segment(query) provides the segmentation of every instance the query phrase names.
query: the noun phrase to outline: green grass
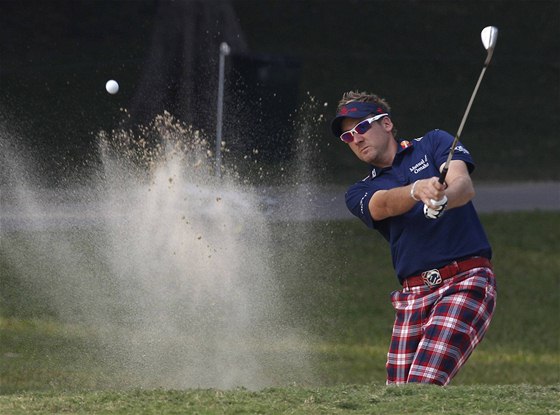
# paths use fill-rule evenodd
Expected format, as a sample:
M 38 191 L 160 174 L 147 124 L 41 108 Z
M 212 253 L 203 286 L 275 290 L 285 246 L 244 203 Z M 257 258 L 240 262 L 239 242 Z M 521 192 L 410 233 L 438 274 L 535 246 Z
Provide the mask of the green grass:
M 316 222 L 304 224 L 275 224 L 276 254 L 271 260 L 282 283 L 282 294 L 286 309 L 285 322 L 308 336 L 304 346 L 315 375 L 308 378 L 296 373 L 273 388 L 251 391 L 245 389 L 223 390 L 191 389 L 180 391 L 158 389 L 140 390 L 121 366 L 107 363 L 99 330 L 76 322 L 60 321 L 41 295 L 22 279 L 21 271 L 7 260 L 4 243 L 22 243 L 22 235 L 3 235 L 0 253 L 1 296 L 0 301 L 0 413 L 326 413 L 423 413 L 487 413 L 546 414 L 559 413 L 560 358 L 559 283 L 560 256 L 559 213 L 553 212 L 483 214 L 482 219 L 494 249 L 494 263 L 499 292 L 497 311 L 487 336 L 449 387 L 444 389 L 418 386 L 391 389 L 383 386 L 385 357 L 394 315 L 389 300 L 389 293 L 398 287 L 392 268 L 387 243 L 355 221 Z
M 76 414 L 214 414 L 381 414 L 385 415 L 420 414 L 470 414 L 558 414 L 559 394 L 560 388 L 556 386 L 521 385 L 517 386 L 475 386 L 442 388 L 426 385 L 409 385 L 397 388 L 371 384 L 367 385 L 342 385 L 335 387 L 308 388 L 295 386 L 267 389 L 257 392 L 240 389 L 225 391 L 206 389 L 179 391 L 168 390 L 65 393 L 25 393 L 17 397 L 0 396 L 0 411 L 9 415 L 51 413 Z

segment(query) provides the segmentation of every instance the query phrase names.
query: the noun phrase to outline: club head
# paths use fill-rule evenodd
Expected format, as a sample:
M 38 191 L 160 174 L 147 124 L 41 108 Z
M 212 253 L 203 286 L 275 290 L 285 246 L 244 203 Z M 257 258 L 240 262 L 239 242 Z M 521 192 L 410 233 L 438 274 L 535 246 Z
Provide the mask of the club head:
M 481 35 L 481 39 L 484 46 L 486 50 L 493 49 L 495 46 L 497 39 L 498 34 L 498 30 L 496 27 L 492 26 L 487 26 L 482 30 Z
M 489 64 L 497 41 L 498 33 L 498 29 L 493 26 L 487 26 L 482 30 L 481 34 L 481 38 L 483 45 L 488 52 L 486 61 L 485 62 L 485 67 Z

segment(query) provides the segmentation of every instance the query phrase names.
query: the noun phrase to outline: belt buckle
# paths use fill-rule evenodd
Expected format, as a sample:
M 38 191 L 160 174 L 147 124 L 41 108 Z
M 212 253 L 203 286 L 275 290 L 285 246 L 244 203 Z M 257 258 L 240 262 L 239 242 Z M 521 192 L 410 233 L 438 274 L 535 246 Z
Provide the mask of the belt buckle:
M 438 269 L 431 269 L 433 270 L 426 271 L 421 274 L 422 279 L 425 285 L 426 285 L 431 288 L 438 286 L 442 283 L 443 280 Z

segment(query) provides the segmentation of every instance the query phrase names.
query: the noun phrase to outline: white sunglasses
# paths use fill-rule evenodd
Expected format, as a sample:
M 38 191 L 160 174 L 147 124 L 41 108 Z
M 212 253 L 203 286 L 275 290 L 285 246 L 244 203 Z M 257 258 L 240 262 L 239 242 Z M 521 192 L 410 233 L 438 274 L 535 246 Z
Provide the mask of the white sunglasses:
M 371 124 L 376 121 L 388 115 L 387 113 L 383 113 L 364 120 L 360 122 L 350 130 L 343 132 L 340 136 L 341 140 L 346 143 L 351 143 L 354 138 L 354 134 L 363 134 L 371 128 Z

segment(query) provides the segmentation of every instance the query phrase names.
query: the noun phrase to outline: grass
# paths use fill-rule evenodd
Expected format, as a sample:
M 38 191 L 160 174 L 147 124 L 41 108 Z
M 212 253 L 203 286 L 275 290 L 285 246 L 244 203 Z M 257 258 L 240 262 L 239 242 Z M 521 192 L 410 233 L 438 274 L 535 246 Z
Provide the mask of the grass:
M 398 287 L 392 269 L 387 244 L 355 221 L 316 222 L 305 224 L 275 223 L 276 254 L 271 260 L 282 283 L 286 324 L 296 327 L 311 339 L 304 346 L 315 375 L 307 379 L 296 373 L 276 386 L 259 390 L 173 389 L 139 389 L 118 364 L 108 365 L 103 356 L 103 343 L 98 331 L 81 323 L 58 320 L 41 295 L 24 282 L 20 270 L 7 260 L 5 243 L 21 243 L 22 235 L 3 235 L 0 253 L 1 290 L 0 327 L 0 414 L 32 413 L 318 413 L 393 414 L 482 413 L 543 414 L 559 413 L 560 367 L 559 279 L 557 272 L 560 267 L 560 236 L 554 224 L 560 223 L 560 214 L 555 212 L 483 214 L 482 219 L 494 249 L 494 263 L 499 291 L 497 312 L 485 339 L 449 387 L 443 389 L 421 386 L 393 388 L 383 386 L 385 357 L 394 315 L 387 295 Z
M 443 388 L 425 385 L 409 385 L 399 388 L 376 385 L 341 385 L 336 387 L 307 388 L 295 386 L 271 388 L 256 392 L 240 389 L 224 391 L 210 389 L 179 391 L 168 390 L 65 393 L 25 393 L 16 398 L 0 395 L 0 411 L 14 415 L 48 413 L 83 414 L 87 413 L 104 414 L 281 414 L 381 414 L 385 415 L 400 414 L 471 414 L 549 414 L 558 413 L 558 386 L 498 386 L 491 388 L 484 386 L 451 387 Z

